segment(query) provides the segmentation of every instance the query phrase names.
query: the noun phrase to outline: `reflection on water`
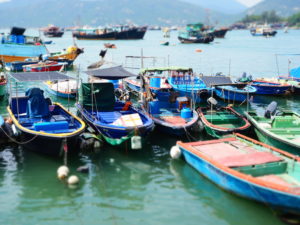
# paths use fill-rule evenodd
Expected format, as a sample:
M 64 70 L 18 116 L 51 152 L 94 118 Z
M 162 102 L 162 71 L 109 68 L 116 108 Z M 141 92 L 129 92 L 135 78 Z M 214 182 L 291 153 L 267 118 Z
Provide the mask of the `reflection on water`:
M 183 161 L 171 161 L 169 155 L 170 149 L 178 140 L 155 131 L 149 138 L 143 150 L 132 152 L 105 146 L 100 153 L 86 155 L 80 154 L 68 158 L 68 164 L 72 174 L 79 175 L 80 183 L 77 188 L 71 189 L 63 182 L 56 179 L 56 169 L 63 164 L 63 159 L 53 158 L 22 150 L 15 146 L 5 146 L 0 148 L 0 224 L 139 224 L 150 225 L 181 224 L 189 225 L 208 224 L 277 224 L 281 223 L 267 207 L 235 196 L 223 191 L 203 177 Z M 208 74 L 223 71 L 226 75 L 229 70 L 232 75 L 236 76 L 245 71 L 256 77 L 270 77 L 276 75 L 277 71 L 274 54 L 300 51 L 299 41 L 300 31 L 292 31 L 285 35 L 279 32 L 278 37 L 270 39 L 262 38 L 253 38 L 248 31 L 233 31 L 216 43 L 208 45 L 185 45 L 178 43 L 176 34 L 172 32 L 169 47 L 159 45 L 163 34 L 159 32 L 148 32 L 142 41 L 114 41 L 118 49 L 109 50 L 107 54 L 107 60 L 125 64 L 125 55 L 140 55 L 142 47 L 145 56 L 169 57 L 171 65 L 192 67 L 197 73 Z M 284 96 L 273 98 L 258 96 L 248 107 L 261 113 L 272 100 L 277 101 L 280 109 L 292 109 L 299 112 L 299 102 L 298 97 Z M 84 48 L 85 53 L 77 59 L 75 69 L 85 70 L 86 66 L 99 59 L 98 54 L 105 41 L 77 41 L 78 46 Z M 48 46 L 50 50 L 60 50 L 69 46 L 72 42 L 71 33 L 67 33 L 63 38 L 55 39 L 55 45 Z M 207 135 L 199 133 L 189 137 L 183 137 L 177 138 L 183 141 L 206 139 Z M 279 68 L 281 73 L 286 71 L 286 58 L 279 59 Z M 7 101 L 0 101 L 0 114 L 6 114 Z M 86 174 L 75 171 L 80 166 L 88 166 L 90 172 Z M 67 107 L 68 101 L 51 96 L 53 101 L 57 100 Z M 246 105 L 240 106 L 236 103 L 235 107 L 240 111 L 248 109 Z M 297 67 L 297 59 L 292 59 L 291 67 Z M 75 112 L 74 101 L 70 101 L 71 111 Z M 86 74 L 80 73 L 81 79 L 86 80 Z M 196 53 L 195 48 L 201 48 L 202 53 Z M 76 76 L 76 72 L 69 72 L 70 75 Z M 28 30 L 34 34 L 36 30 Z M 229 69 L 229 60 L 232 61 Z M 164 60 L 165 66 L 168 60 Z

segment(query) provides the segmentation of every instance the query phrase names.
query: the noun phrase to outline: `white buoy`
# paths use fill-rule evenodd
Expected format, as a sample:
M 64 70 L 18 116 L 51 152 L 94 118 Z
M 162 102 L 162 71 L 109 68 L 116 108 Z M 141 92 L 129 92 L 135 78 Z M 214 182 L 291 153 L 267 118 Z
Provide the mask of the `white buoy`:
M 134 135 L 131 139 L 131 147 L 133 150 L 137 150 L 142 148 L 142 141 L 140 136 L 135 135 L 135 137 Z
M 176 145 L 172 147 L 170 151 L 170 155 L 172 159 L 179 159 L 181 156 L 181 151 L 177 145 Z
M 79 178 L 75 175 L 73 175 L 69 177 L 67 181 L 68 184 L 70 185 L 74 185 L 79 183 Z
M 60 166 L 57 171 L 57 175 L 60 180 L 64 179 L 68 176 L 69 172 L 69 168 L 66 166 Z

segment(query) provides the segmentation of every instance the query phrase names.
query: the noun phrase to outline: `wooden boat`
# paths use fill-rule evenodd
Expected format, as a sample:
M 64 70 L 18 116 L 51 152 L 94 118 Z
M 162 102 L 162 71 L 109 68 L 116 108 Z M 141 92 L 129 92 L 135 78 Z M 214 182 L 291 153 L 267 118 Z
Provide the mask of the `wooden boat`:
M 212 35 L 209 33 L 204 31 L 203 28 L 203 24 L 201 23 L 197 23 L 195 24 L 190 24 L 186 25 L 185 29 L 179 32 L 178 37 L 179 41 L 182 43 L 203 43 L 207 44 L 213 41 L 214 41 L 214 35 Z
M 54 95 L 62 98 L 71 99 L 75 99 L 75 96 L 76 98 L 78 87 L 77 89 L 78 82 L 75 80 L 68 80 L 66 81 L 50 81 L 44 82 L 46 89 L 46 91 Z
M 43 29 L 44 33 L 45 36 L 50 37 L 62 37 L 64 33 L 64 31 L 59 28 L 59 27 L 51 25 L 52 26 L 49 26 Z
M 37 72 L 54 71 L 59 71 L 63 70 L 67 63 L 58 62 L 52 61 L 47 61 L 45 62 L 40 62 L 36 64 L 24 65 L 23 68 L 24 72 Z
M 260 141 L 262 142 L 292 153 L 295 154 L 300 155 L 300 115 L 294 112 L 282 111 L 280 114 L 273 116 L 261 116 L 254 112 L 245 112 L 245 115 L 249 121 L 253 124 L 256 133 Z
M 147 27 L 141 27 L 121 26 L 117 26 L 113 27 L 100 29 L 79 29 L 73 32 L 73 37 L 75 37 L 79 40 L 132 40 L 143 39 L 145 34 L 147 30 Z
M 218 97 L 225 100 L 229 100 L 235 102 L 244 102 L 249 100 L 252 95 L 256 93 L 256 88 L 249 85 L 243 84 L 227 84 L 225 85 L 215 86 L 215 90 L 214 91 Z
M 234 137 L 222 139 L 187 143 L 177 142 L 177 145 L 180 149 L 187 163 L 193 167 L 204 176 L 223 189 L 239 196 L 253 200 L 265 204 L 273 209 L 289 213 L 300 214 L 300 182 L 299 178 L 300 164 L 300 158 L 293 155 L 265 144 L 249 138 L 238 133 Z
M 262 80 L 253 80 L 250 84 L 251 86 L 256 88 L 256 90 L 255 94 L 268 95 L 281 95 L 285 94 L 290 90 L 292 86 L 288 84 L 282 84 L 277 82 L 273 82 Z
M 0 98 L 4 97 L 7 93 L 7 81 L 5 77 L 3 76 L 1 76 L 0 79 Z
M 105 48 L 116 48 L 116 45 L 114 44 L 108 43 L 104 43 Z
M 13 27 L 9 35 L 3 36 L 0 44 L 0 56 L 1 60 L 5 63 L 10 63 L 16 61 L 24 61 L 29 58 L 33 58 L 38 57 L 42 55 L 48 55 L 49 53 L 46 47 L 43 43 L 39 37 L 24 36 L 25 29 L 22 28 Z M 66 49 L 66 51 L 50 53 L 49 58 L 50 60 L 54 60 L 61 59 L 70 60 L 74 61 L 83 51 L 83 49 L 81 49 L 76 46 L 71 46 Z
M 197 124 L 199 117 L 196 111 L 189 108 L 189 103 L 187 98 L 177 98 L 176 102 L 172 103 L 168 101 L 151 101 L 143 105 L 143 109 L 147 114 L 154 122 L 157 128 L 161 131 L 165 133 L 170 135 L 181 136 L 186 134 L 190 132 L 193 127 L 199 125 Z M 183 107 L 184 104 L 187 107 Z
M 85 123 L 80 119 L 66 110 L 63 106 L 57 103 L 52 104 L 50 99 L 45 99 L 42 90 L 38 88 L 31 88 L 25 92 L 25 96 L 11 97 L 7 111 L 20 135 L 21 142 L 24 147 L 30 150 L 37 152 L 55 156 L 62 156 L 66 152 L 72 152 L 78 150 L 78 141 L 79 136 L 85 129 Z M 10 75 L 18 82 L 54 80 L 69 79 L 69 77 L 63 74 L 55 72 L 42 72 L 40 73 L 11 73 Z
M 217 106 L 216 101 L 211 99 L 208 100 L 216 103 L 215 104 L 207 107 L 199 107 L 197 111 L 207 133 L 212 136 L 218 138 L 224 135 L 235 133 L 243 133 L 247 131 L 251 126 L 247 119 L 237 112 L 231 107 L 227 106 L 228 107 Z
M 129 102 L 121 102 L 115 100 L 113 83 L 82 83 L 79 93 L 79 101 L 76 105 L 78 112 L 87 123 L 99 134 L 103 137 L 106 142 L 114 146 L 120 145 L 131 139 L 134 135 L 138 135 L 142 138 L 144 138 L 154 129 L 154 124 L 151 118 L 150 118 L 141 111 L 132 106 Z

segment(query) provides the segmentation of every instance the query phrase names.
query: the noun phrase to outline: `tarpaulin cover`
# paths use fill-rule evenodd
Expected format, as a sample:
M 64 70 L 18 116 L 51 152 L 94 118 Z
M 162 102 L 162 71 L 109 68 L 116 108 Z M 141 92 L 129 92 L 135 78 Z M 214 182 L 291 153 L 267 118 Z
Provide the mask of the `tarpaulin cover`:
M 53 71 L 54 72 L 32 72 L 14 73 L 10 73 L 10 76 L 14 78 L 16 81 L 21 82 L 36 82 L 40 81 L 41 82 L 46 81 L 65 80 L 70 79 L 70 77 L 62 73 Z
M 225 84 L 232 84 L 232 81 L 230 77 L 222 76 L 204 76 L 200 77 L 207 87 L 210 87 L 214 85 Z
M 290 71 L 290 77 L 299 78 L 300 78 L 300 67 L 292 69 Z
M 88 75 L 104 79 L 115 80 L 122 79 L 134 76 L 138 76 L 126 70 L 121 66 L 116 66 L 114 67 L 106 68 L 102 69 L 98 69 L 85 71 Z
M 47 101 L 45 99 L 43 93 L 43 91 L 38 88 L 31 88 L 26 91 L 26 96 L 28 97 L 27 108 L 27 115 L 31 118 L 41 117 L 48 116 L 49 114 L 49 105 Z
M 85 109 L 91 110 L 92 109 L 99 112 L 100 111 L 113 111 L 114 109 L 115 102 L 114 87 L 112 83 L 82 83 L 82 84 L 79 91 L 79 101 Z

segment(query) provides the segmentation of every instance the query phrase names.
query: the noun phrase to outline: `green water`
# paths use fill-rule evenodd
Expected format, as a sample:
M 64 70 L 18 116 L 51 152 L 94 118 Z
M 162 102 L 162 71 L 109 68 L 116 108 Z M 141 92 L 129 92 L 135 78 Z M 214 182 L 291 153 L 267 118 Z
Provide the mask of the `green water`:
M 182 160 L 174 161 L 170 159 L 169 150 L 176 143 L 176 139 L 157 132 L 152 133 L 143 149 L 138 151 L 128 152 L 105 146 L 100 153 L 76 155 L 68 158 L 68 164 L 72 174 L 78 175 L 80 179 L 80 185 L 74 190 L 56 178 L 56 169 L 63 164 L 63 159 L 49 157 L 23 150 L 16 146 L 2 146 L 0 153 L 0 224 L 72 224 L 76 225 L 87 224 L 128 224 L 133 225 L 142 224 L 146 225 L 181 224 L 187 225 L 214 224 L 282 224 L 273 211 L 264 205 L 240 198 L 224 191 L 203 177 Z M 222 71 L 227 74 L 229 70 L 229 58 L 231 62 L 230 73 L 238 75 L 245 71 L 256 77 L 271 77 L 277 74 L 277 68 L 274 53 L 299 53 L 300 49 L 299 43 L 300 31 L 291 31 L 287 35 L 280 31 L 278 36 L 272 39 L 251 37 L 249 31 L 235 31 L 228 33 L 227 39 L 222 39 L 211 45 L 181 45 L 176 39 L 176 34 L 172 32 L 171 46 L 160 46 L 159 43 L 162 39 L 162 32 L 148 32 L 144 41 L 115 41 L 117 48 L 108 52 L 107 60 L 125 64 L 124 55 L 139 55 L 142 47 L 145 56 L 169 57 L 170 65 L 187 66 L 193 67 L 197 72 L 209 73 Z M 76 67 L 85 70 L 86 66 L 98 60 L 98 54 L 105 41 L 77 41 L 77 44 L 85 49 L 85 54 L 81 55 L 76 62 Z M 262 98 L 248 106 L 262 113 L 264 108 L 271 100 L 276 100 L 280 107 L 300 111 L 298 97 L 289 97 Z M 300 57 L 279 56 L 278 66 L 281 73 L 285 73 L 287 69 L 287 58 L 292 61 L 291 67 L 299 66 Z M 48 47 L 53 50 L 57 50 L 68 47 L 72 42 L 71 35 L 67 33 L 62 39 L 54 39 L 55 44 Z M 83 165 L 88 166 L 90 171 L 87 175 L 76 172 L 76 168 Z M 3 100 L 0 105 L 0 113 L 6 115 L 5 107 L 7 103 Z M 197 139 L 208 138 L 202 134 L 198 134 Z M 195 53 L 196 48 L 202 49 L 203 53 Z M 81 78 L 86 79 L 85 75 L 81 72 Z M 67 101 L 59 100 L 66 106 Z M 183 141 L 188 141 L 186 137 L 181 137 Z M 239 110 L 247 108 L 243 105 Z

